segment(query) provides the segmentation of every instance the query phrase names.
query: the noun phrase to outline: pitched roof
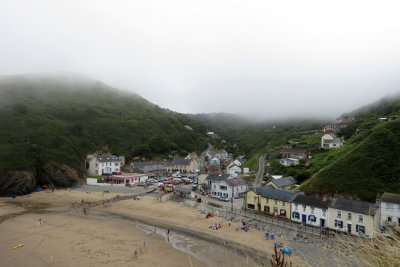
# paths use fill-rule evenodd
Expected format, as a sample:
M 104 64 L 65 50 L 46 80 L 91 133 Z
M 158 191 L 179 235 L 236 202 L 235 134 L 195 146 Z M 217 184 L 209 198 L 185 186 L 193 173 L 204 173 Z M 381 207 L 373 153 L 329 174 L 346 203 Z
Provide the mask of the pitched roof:
M 287 202 L 292 202 L 295 197 L 300 193 L 290 190 L 280 189 L 276 189 L 271 186 L 266 186 L 264 187 L 258 187 L 254 189 L 255 193 L 262 196 L 266 198 L 279 200 Z
M 109 155 L 111 156 L 99 156 L 95 158 L 100 162 L 111 162 L 122 161 L 123 159 L 114 155 Z
M 286 148 L 282 148 L 280 151 L 280 153 L 306 153 L 309 151 L 305 150 L 299 149 Z
M 291 185 L 297 184 L 297 181 L 291 176 L 287 176 L 289 177 L 285 177 L 278 179 L 274 179 L 273 177 L 271 181 L 279 188 L 280 188 Z
M 355 212 L 364 214 L 369 215 L 375 215 L 377 209 L 375 208 L 375 204 L 367 202 L 357 200 L 353 200 L 344 198 L 337 198 L 332 201 L 330 207 L 337 209 Z
M 386 192 L 382 194 L 381 199 L 382 202 L 386 202 L 391 203 L 400 204 L 400 194 L 388 193 L 387 194 Z
M 206 179 L 208 181 L 221 181 L 227 179 L 232 175 L 229 174 L 209 174 Z
M 238 178 L 234 178 L 236 179 L 228 179 L 224 180 L 228 185 L 233 186 L 246 185 L 246 181 L 242 179 Z
M 315 207 L 323 209 L 327 209 L 329 205 L 330 201 L 324 201 L 321 199 L 313 196 L 309 196 L 302 194 L 300 194 L 296 196 L 296 197 L 293 201 L 293 203 L 297 203 L 301 204 Z
M 166 164 L 163 162 L 150 161 L 147 161 L 143 162 L 131 162 L 131 167 L 134 168 L 143 168 L 147 166 L 163 166 Z
M 191 159 L 180 158 L 176 158 L 172 161 L 172 165 L 190 165 Z

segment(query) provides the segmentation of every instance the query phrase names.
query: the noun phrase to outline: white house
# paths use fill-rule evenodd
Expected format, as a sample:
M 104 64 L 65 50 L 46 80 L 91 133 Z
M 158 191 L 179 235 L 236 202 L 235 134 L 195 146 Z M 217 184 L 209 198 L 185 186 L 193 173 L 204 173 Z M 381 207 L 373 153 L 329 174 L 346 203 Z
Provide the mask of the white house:
M 86 163 L 86 167 L 89 174 L 94 175 L 101 175 L 105 173 L 120 172 L 122 167 L 123 167 L 125 160 L 126 159 L 122 156 L 118 157 L 119 156 L 109 155 L 103 155 L 99 154 L 101 155 L 88 155 Z
M 329 201 L 324 201 L 316 197 L 308 196 L 304 194 L 298 194 L 291 204 L 292 215 L 291 217 L 293 221 L 302 223 L 307 224 L 318 227 L 328 227 L 328 211 Z
M 232 175 L 236 177 L 237 175 L 241 173 L 242 170 L 241 169 L 240 165 L 238 165 L 237 166 L 236 161 L 235 161 L 231 163 L 227 166 L 227 173 Z
M 279 160 L 280 164 L 286 166 L 297 165 L 301 162 L 300 161 L 299 159 L 291 158 L 283 158 L 285 159 L 281 159 Z
M 328 133 L 330 134 L 324 134 L 321 138 L 321 148 L 327 149 L 331 149 L 343 147 L 343 146 L 345 142 L 343 137 L 338 137 L 334 134 L 332 133 Z
M 243 196 L 247 190 L 247 184 L 245 180 L 237 178 L 235 178 L 231 175 L 227 174 L 210 174 L 206 179 L 207 182 L 210 188 L 211 194 L 213 198 L 225 198 L 231 201 L 232 195 L 235 199 Z
M 378 201 L 380 212 L 380 225 L 395 225 L 400 226 L 400 194 L 386 193 L 384 193 Z

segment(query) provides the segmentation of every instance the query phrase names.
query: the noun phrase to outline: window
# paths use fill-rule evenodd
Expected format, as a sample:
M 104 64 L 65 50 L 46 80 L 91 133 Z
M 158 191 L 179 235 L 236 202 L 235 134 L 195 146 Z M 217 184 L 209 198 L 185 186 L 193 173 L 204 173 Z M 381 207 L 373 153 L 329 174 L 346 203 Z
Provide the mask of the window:
M 341 218 L 341 211 L 339 209 L 337 212 L 337 218 Z
M 270 210 L 270 207 L 268 206 L 264 206 L 264 212 L 268 212 L 269 214 Z
M 216 185 L 214 183 L 214 189 L 216 189 Z
M 303 205 L 303 212 L 307 211 L 306 210 L 306 205 Z
M 249 204 L 247 205 L 248 209 L 254 209 L 255 207 L 255 205 L 251 204 Z
M 295 206 L 295 210 L 298 210 L 298 204 L 296 202 Z
M 323 216 L 325 217 L 326 215 L 326 209 L 322 209 Z
M 268 203 L 269 199 L 266 199 L 266 203 Z
M 300 213 L 298 212 L 293 212 L 292 217 L 296 219 L 300 219 Z
M 347 220 L 352 220 L 352 214 L 350 212 L 346 215 L 348 215 L 347 218 Z
M 285 209 L 281 209 L 280 212 L 281 217 L 282 216 L 286 216 L 286 210 Z
M 361 225 L 356 225 L 356 232 L 365 234 L 365 226 Z
M 277 205 L 277 200 L 274 200 L 275 205 Z
M 393 211 L 393 204 L 391 203 L 386 203 L 386 210 L 389 211 Z
M 223 190 L 227 190 L 227 186 L 220 186 L 220 189 Z
M 314 213 L 315 208 L 313 207 L 311 207 L 311 214 L 315 214 Z M 314 217 L 315 217 L 315 216 L 314 215 Z
M 312 215 L 309 215 L 308 219 L 310 220 L 308 221 L 315 222 L 316 222 L 316 216 Z
M 96 162 L 95 167 L 98 167 L 98 164 Z
M 116 161 L 115 166 L 119 166 L 119 163 L 117 162 Z
M 387 216 L 386 222 L 387 221 L 388 222 L 392 222 L 392 217 L 391 216 Z
M 342 229 L 343 227 L 343 221 L 337 220 L 335 220 L 335 227 L 338 228 Z
M 363 222 L 363 215 L 360 214 L 358 220 L 359 222 Z
M 282 206 L 285 207 L 285 203 L 284 201 Z
M 254 197 L 253 200 L 255 202 L 257 202 L 257 197 Z

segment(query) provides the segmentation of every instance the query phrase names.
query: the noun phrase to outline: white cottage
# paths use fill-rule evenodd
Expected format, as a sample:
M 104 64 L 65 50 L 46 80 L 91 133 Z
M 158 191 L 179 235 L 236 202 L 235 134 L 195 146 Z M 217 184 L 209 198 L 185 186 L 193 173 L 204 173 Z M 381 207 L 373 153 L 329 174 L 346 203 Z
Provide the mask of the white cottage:
M 89 174 L 94 175 L 101 175 L 105 173 L 120 172 L 122 167 L 123 167 L 125 160 L 126 159 L 122 156 L 119 157 L 114 155 L 102 155 L 96 156 L 92 155 L 88 155 L 87 160 L 87 170 Z
M 304 194 L 298 194 L 291 204 L 292 206 L 292 220 L 296 222 L 300 222 L 304 224 L 307 224 L 318 227 L 328 227 L 328 211 L 329 201 L 324 201 L 316 197 L 308 196 Z
M 232 198 L 238 198 L 243 196 L 247 190 L 247 185 L 246 181 L 242 179 L 236 178 L 229 174 L 210 174 L 206 179 L 207 183 L 209 186 L 211 192 L 211 196 L 215 198 L 224 198 L 228 200 Z
M 386 193 L 384 193 L 380 199 L 378 199 L 379 208 L 380 212 L 380 225 L 384 226 L 385 225 L 395 225 L 400 226 L 400 194 Z

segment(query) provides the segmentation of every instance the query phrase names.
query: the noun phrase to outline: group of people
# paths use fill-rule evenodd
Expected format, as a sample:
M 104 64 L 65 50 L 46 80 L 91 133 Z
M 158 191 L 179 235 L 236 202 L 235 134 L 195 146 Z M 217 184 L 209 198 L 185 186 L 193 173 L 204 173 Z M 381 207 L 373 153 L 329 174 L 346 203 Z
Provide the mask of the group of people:
M 221 228 L 222 227 L 221 224 L 217 223 L 216 223 L 208 228 L 211 228 L 209 229 L 217 230 Z
M 248 231 L 250 227 L 248 223 L 244 222 L 242 222 L 242 224 L 241 229 L 245 231 L 246 233 Z
M 135 249 L 134 254 L 136 258 L 138 255 L 139 251 L 140 252 L 141 256 L 142 255 L 146 246 L 146 241 L 143 241 L 143 250 L 141 245 L 140 247 L 139 245 L 139 250 L 138 252 L 138 249 Z

